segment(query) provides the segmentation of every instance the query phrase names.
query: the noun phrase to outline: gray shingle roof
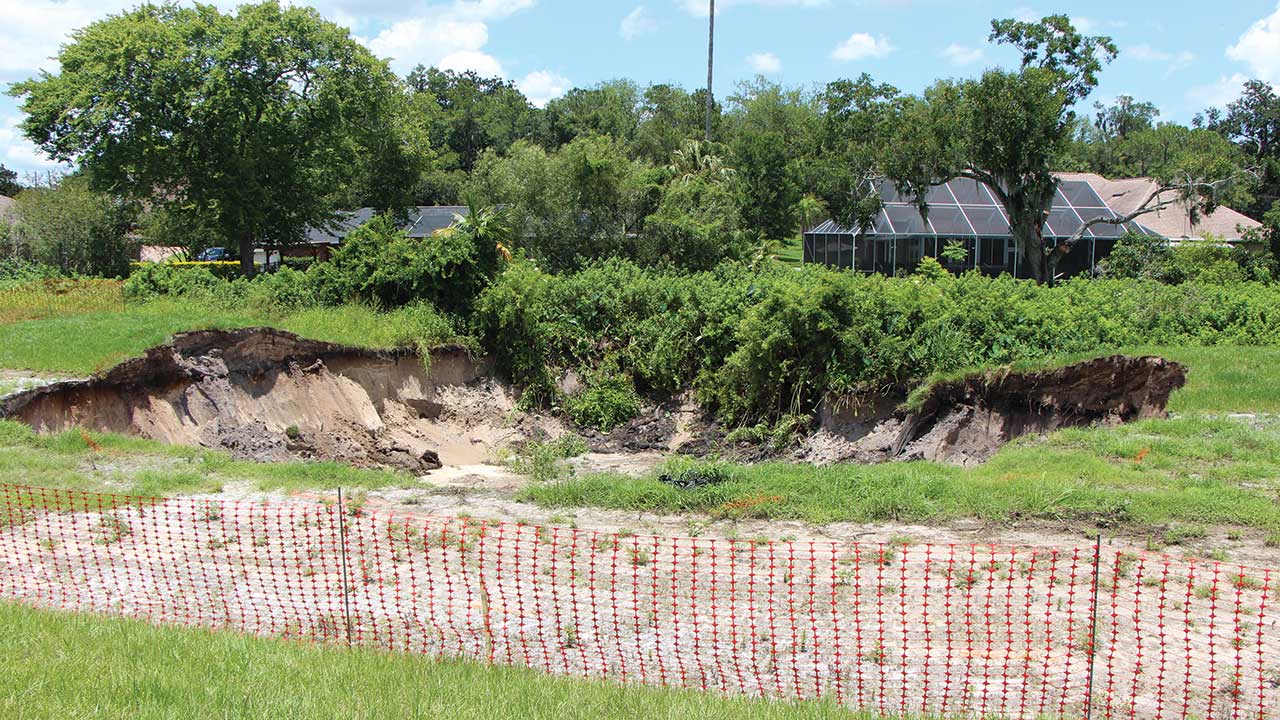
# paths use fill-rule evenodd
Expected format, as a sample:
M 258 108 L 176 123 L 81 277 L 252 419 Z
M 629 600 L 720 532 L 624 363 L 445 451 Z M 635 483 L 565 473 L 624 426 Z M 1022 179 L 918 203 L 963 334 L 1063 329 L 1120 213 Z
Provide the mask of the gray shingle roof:
M 429 237 L 435 232 L 453 224 L 455 215 L 466 216 L 470 210 L 465 206 L 418 206 L 411 209 L 408 214 L 408 222 L 402 225 L 407 236 L 417 238 Z M 327 228 L 310 227 L 305 236 L 305 242 L 318 245 L 328 244 L 333 245 L 339 244 L 350 232 L 374 217 L 377 213 L 373 208 L 365 207 L 350 211 L 343 212 L 334 226 Z

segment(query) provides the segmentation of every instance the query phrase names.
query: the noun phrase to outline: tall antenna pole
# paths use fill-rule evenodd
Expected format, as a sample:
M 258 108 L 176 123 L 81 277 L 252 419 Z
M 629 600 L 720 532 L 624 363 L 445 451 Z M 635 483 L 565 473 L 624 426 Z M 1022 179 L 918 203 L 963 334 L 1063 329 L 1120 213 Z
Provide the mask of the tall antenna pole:
M 715 0 L 710 0 L 707 75 L 706 113 L 705 120 L 705 141 L 709 143 L 711 139 L 711 135 L 713 104 L 712 88 L 713 72 L 714 38 Z

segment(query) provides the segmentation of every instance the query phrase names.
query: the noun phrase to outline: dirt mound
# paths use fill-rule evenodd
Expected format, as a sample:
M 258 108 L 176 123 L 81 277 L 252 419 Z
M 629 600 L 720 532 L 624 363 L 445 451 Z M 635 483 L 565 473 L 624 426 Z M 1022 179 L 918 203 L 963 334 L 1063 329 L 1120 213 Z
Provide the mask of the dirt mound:
M 1046 433 L 1060 428 L 1098 424 L 1116 424 L 1139 418 L 1163 416 L 1169 396 L 1186 382 L 1183 366 L 1158 357 L 1130 357 L 1118 355 L 1094 359 L 1051 370 L 1030 372 L 992 371 L 934 385 L 915 410 L 902 407 L 901 398 L 876 396 L 836 410 L 824 406 L 819 417 L 820 430 L 804 442 L 800 456 L 814 462 L 854 461 L 865 462 L 923 459 L 968 465 L 983 462 L 1011 439 L 1030 433 Z
M 374 351 L 308 340 L 274 329 L 255 328 L 229 331 L 202 331 L 179 334 L 170 341 L 91 379 L 57 383 L 15 395 L 0 402 L 0 415 L 18 419 L 41 431 L 57 431 L 75 426 L 139 435 L 169 443 L 227 449 L 238 457 L 271 461 L 312 458 L 341 461 L 360 466 L 388 466 L 420 474 L 447 464 L 483 463 L 493 445 L 518 437 L 521 431 L 509 418 L 516 401 L 507 389 L 490 378 L 488 364 L 455 346 L 434 351 L 428 366 L 406 351 Z M 556 429 L 538 428 L 544 434 Z

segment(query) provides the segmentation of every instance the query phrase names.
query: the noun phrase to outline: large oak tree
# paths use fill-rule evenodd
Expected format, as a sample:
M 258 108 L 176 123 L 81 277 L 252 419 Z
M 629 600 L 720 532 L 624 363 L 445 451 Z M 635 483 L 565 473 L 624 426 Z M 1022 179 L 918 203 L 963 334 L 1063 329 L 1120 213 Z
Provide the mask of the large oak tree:
M 405 97 L 391 71 L 339 26 L 322 19 L 313 8 L 283 7 L 271 0 L 224 14 L 211 5 L 144 5 L 77 30 L 58 55 L 60 70 L 12 85 L 10 93 L 22 99 L 24 133 L 54 159 L 78 163 L 97 188 L 146 200 L 178 215 L 193 214 L 209 220 L 238 246 L 242 267 L 251 274 L 254 246 L 284 244 L 297 240 L 308 225 L 327 222 L 338 203 L 351 197 L 350 185 L 374 178 L 387 193 L 409 186 L 417 168 L 409 156 L 420 143 L 398 141 L 405 128 L 398 115 Z M 388 175 L 405 173 L 403 184 Z

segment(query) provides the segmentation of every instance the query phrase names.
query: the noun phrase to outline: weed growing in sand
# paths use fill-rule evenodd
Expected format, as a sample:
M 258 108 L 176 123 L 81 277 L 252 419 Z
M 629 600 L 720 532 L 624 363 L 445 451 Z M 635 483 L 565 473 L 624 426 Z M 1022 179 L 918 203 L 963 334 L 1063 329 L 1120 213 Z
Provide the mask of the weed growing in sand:
M 102 545 L 114 545 L 133 533 L 128 523 L 114 514 L 106 514 L 100 517 L 99 521 L 94 527 L 95 543 Z
M 546 442 L 531 441 L 507 452 L 504 462 L 509 468 L 535 482 L 544 483 L 561 478 L 565 470 L 564 461 L 585 454 L 588 449 L 584 441 L 577 435 L 568 434 Z

